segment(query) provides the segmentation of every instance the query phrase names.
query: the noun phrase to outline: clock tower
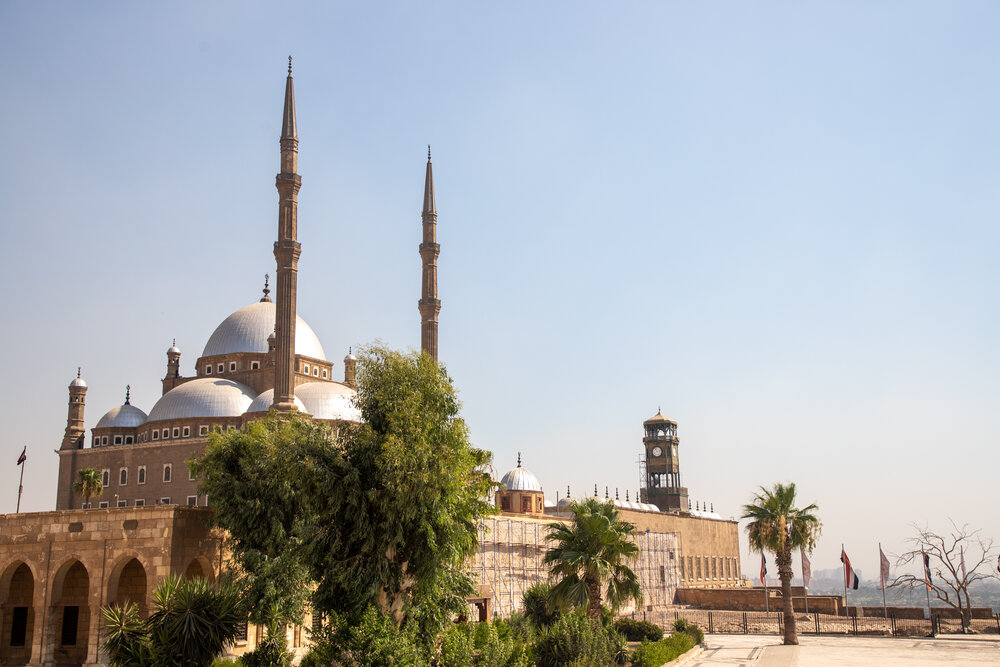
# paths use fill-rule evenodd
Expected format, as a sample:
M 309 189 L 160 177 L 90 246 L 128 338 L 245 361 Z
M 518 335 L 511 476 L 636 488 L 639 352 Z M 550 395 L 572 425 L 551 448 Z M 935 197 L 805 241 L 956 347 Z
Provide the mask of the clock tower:
M 641 501 L 656 505 L 662 511 L 689 511 L 687 488 L 682 486 L 679 468 L 678 452 L 677 423 L 666 417 L 658 410 L 657 414 L 643 422 L 645 434 L 643 440 L 645 452 L 645 473 Z

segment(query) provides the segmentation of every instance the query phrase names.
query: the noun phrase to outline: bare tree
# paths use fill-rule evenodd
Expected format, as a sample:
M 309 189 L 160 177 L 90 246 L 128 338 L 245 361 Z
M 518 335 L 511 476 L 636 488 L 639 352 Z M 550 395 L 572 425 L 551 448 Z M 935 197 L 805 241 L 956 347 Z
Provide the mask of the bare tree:
M 935 598 L 960 612 L 963 631 L 968 631 L 971 615 L 970 585 L 977 581 L 997 577 L 992 568 L 993 556 L 993 538 L 982 538 L 980 529 L 971 530 L 966 523 L 960 527 L 950 518 L 951 528 L 948 534 L 940 535 L 927 528 L 912 524 L 918 535 L 905 541 L 913 548 L 900 555 L 896 563 L 897 568 L 914 564 L 920 565 L 920 574 L 899 574 L 888 586 L 910 589 L 926 586 L 923 570 L 923 553 L 928 555 L 932 575 L 929 587 Z M 963 553 L 965 562 L 964 569 L 962 565 Z M 985 569 L 985 573 L 978 570 Z

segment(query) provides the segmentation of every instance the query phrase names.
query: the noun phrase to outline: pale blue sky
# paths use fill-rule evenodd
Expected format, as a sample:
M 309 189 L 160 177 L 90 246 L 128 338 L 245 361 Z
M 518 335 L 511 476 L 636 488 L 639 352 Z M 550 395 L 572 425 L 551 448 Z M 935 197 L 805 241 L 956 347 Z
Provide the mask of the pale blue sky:
M 757 484 L 795 480 L 805 502 L 817 502 L 826 527 L 813 567 L 837 566 L 841 541 L 866 576 L 876 572 L 877 540 L 898 553 L 910 522 L 965 520 L 1000 538 L 996 511 L 998 371 L 998 269 L 1000 8 L 994 3 L 465 3 L 20 3 L 0 2 L 0 225 L 0 275 L 7 290 L 0 394 L 1 511 L 14 511 L 19 448 L 29 445 L 24 509 L 53 508 L 58 447 L 65 424 L 67 385 L 80 364 L 89 383 L 87 429 L 132 386 L 133 403 L 148 411 L 159 395 L 166 349 L 176 336 L 187 374 L 215 326 L 229 313 L 257 299 L 265 271 L 273 274 L 279 129 L 286 56 L 294 54 L 300 142 L 300 314 L 315 328 L 340 376 L 347 347 L 378 338 L 397 348 L 419 345 L 420 210 L 426 143 L 433 144 L 439 216 L 442 359 L 456 380 L 476 444 L 493 450 L 501 474 L 520 452 L 549 494 L 637 487 L 642 422 L 660 407 L 680 424 L 682 474 L 694 500 L 711 502 L 723 516 L 737 515 Z

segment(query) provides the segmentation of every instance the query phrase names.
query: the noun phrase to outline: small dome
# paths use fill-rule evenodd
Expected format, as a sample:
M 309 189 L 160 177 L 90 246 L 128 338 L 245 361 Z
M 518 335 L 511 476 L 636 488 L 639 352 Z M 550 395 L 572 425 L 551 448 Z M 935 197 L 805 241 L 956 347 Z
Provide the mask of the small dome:
M 256 413 L 267 412 L 273 404 L 274 393 L 274 389 L 270 389 L 261 393 L 251 404 L 246 413 Z M 306 408 L 298 396 L 294 396 L 294 403 L 299 410 L 303 412 L 307 412 Z
M 361 412 L 354 404 L 354 398 L 357 392 L 351 388 L 336 382 L 312 382 L 299 385 L 295 389 L 296 400 L 301 400 L 305 407 L 305 411 L 317 419 L 361 422 Z
M 235 353 L 268 353 L 268 339 L 274 331 L 276 308 L 273 302 L 255 302 L 231 314 L 218 326 L 210 337 L 201 356 L 210 356 Z M 296 320 L 295 353 L 325 361 L 325 353 L 315 333 L 303 319 L 297 316 Z
M 98 422 L 95 428 L 108 428 L 112 427 L 121 428 L 131 428 L 139 426 L 146 422 L 147 418 L 146 412 L 127 403 L 126 404 L 116 407 L 106 413 Z
M 500 483 L 504 485 L 505 489 L 509 491 L 542 491 L 541 486 L 534 474 L 519 465 L 508 471 L 502 478 Z
M 657 414 L 643 422 L 644 425 L 659 423 L 664 423 L 676 425 L 675 421 L 665 416 L 658 410 Z
M 349 354 L 345 356 L 344 361 L 357 361 L 357 359 L 353 354 L 349 352 Z
M 79 377 L 75 377 L 69 386 L 72 387 L 81 387 L 85 388 L 88 386 L 85 380 Z
M 573 502 L 573 498 L 564 498 L 558 501 L 558 508 L 562 509 L 567 507 Z
M 170 354 L 175 354 L 179 355 L 181 354 L 181 350 L 174 344 L 168 348 L 167 352 L 168 356 Z
M 147 419 L 148 422 L 176 419 L 203 417 L 237 417 L 243 414 L 251 404 L 256 396 L 250 388 L 240 383 L 220 378 L 198 378 L 179 385 L 162 396 L 153 407 Z

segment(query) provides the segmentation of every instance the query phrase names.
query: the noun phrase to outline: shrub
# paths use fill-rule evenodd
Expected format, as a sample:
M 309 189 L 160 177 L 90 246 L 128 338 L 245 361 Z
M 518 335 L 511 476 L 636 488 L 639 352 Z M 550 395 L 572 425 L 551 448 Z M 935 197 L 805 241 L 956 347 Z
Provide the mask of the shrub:
M 416 637 L 410 632 L 398 629 L 393 619 L 381 614 L 372 606 L 363 611 L 347 615 L 330 614 L 329 622 L 320 633 L 314 634 L 314 646 L 301 664 L 310 667 L 327 666 L 335 664 L 341 667 L 391 667 L 395 665 L 404 665 L 418 667 L 426 664 Z
M 680 617 L 674 622 L 673 626 L 674 632 L 686 633 L 691 636 L 695 643 L 700 645 L 704 640 L 704 633 L 699 626 L 687 622 L 686 618 Z
M 475 644 L 473 637 L 473 631 L 479 629 L 470 627 L 467 623 L 460 623 L 446 630 L 441 636 L 439 663 L 440 667 L 470 667 L 474 664 Z
M 525 591 L 522 597 L 522 602 L 524 609 L 524 615 L 532 624 L 536 628 L 548 627 L 558 619 L 560 614 L 553 606 L 551 598 L 551 585 L 541 582 L 533 585 Z
M 694 647 L 696 643 L 691 635 L 684 631 L 681 631 L 655 642 L 643 641 L 642 645 L 632 654 L 632 667 L 658 667 L 678 657 Z
M 243 667 L 242 663 L 238 660 L 234 660 L 229 658 L 217 658 L 212 662 L 211 667 Z
M 535 662 L 540 667 L 553 667 L 570 664 L 580 667 L 604 667 L 612 663 L 624 664 L 627 658 L 624 638 L 619 634 L 603 626 L 600 622 L 589 619 L 579 610 L 562 616 L 548 628 L 540 630 L 533 649 Z
M 240 657 L 240 664 L 246 667 L 287 667 L 291 664 L 292 654 L 288 651 L 286 638 L 283 632 L 275 632 L 269 631 L 267 637 L 252 651 Z
M 614 629 L 625 637 L 629 641 L 640 641 L 647 640 L 651 642 L 655 642 L 663 638 L 664 634 L 663 630 L 658 626 L 648 622 L 629 618 L 621 618 L 616 621 L 614 625 Z

